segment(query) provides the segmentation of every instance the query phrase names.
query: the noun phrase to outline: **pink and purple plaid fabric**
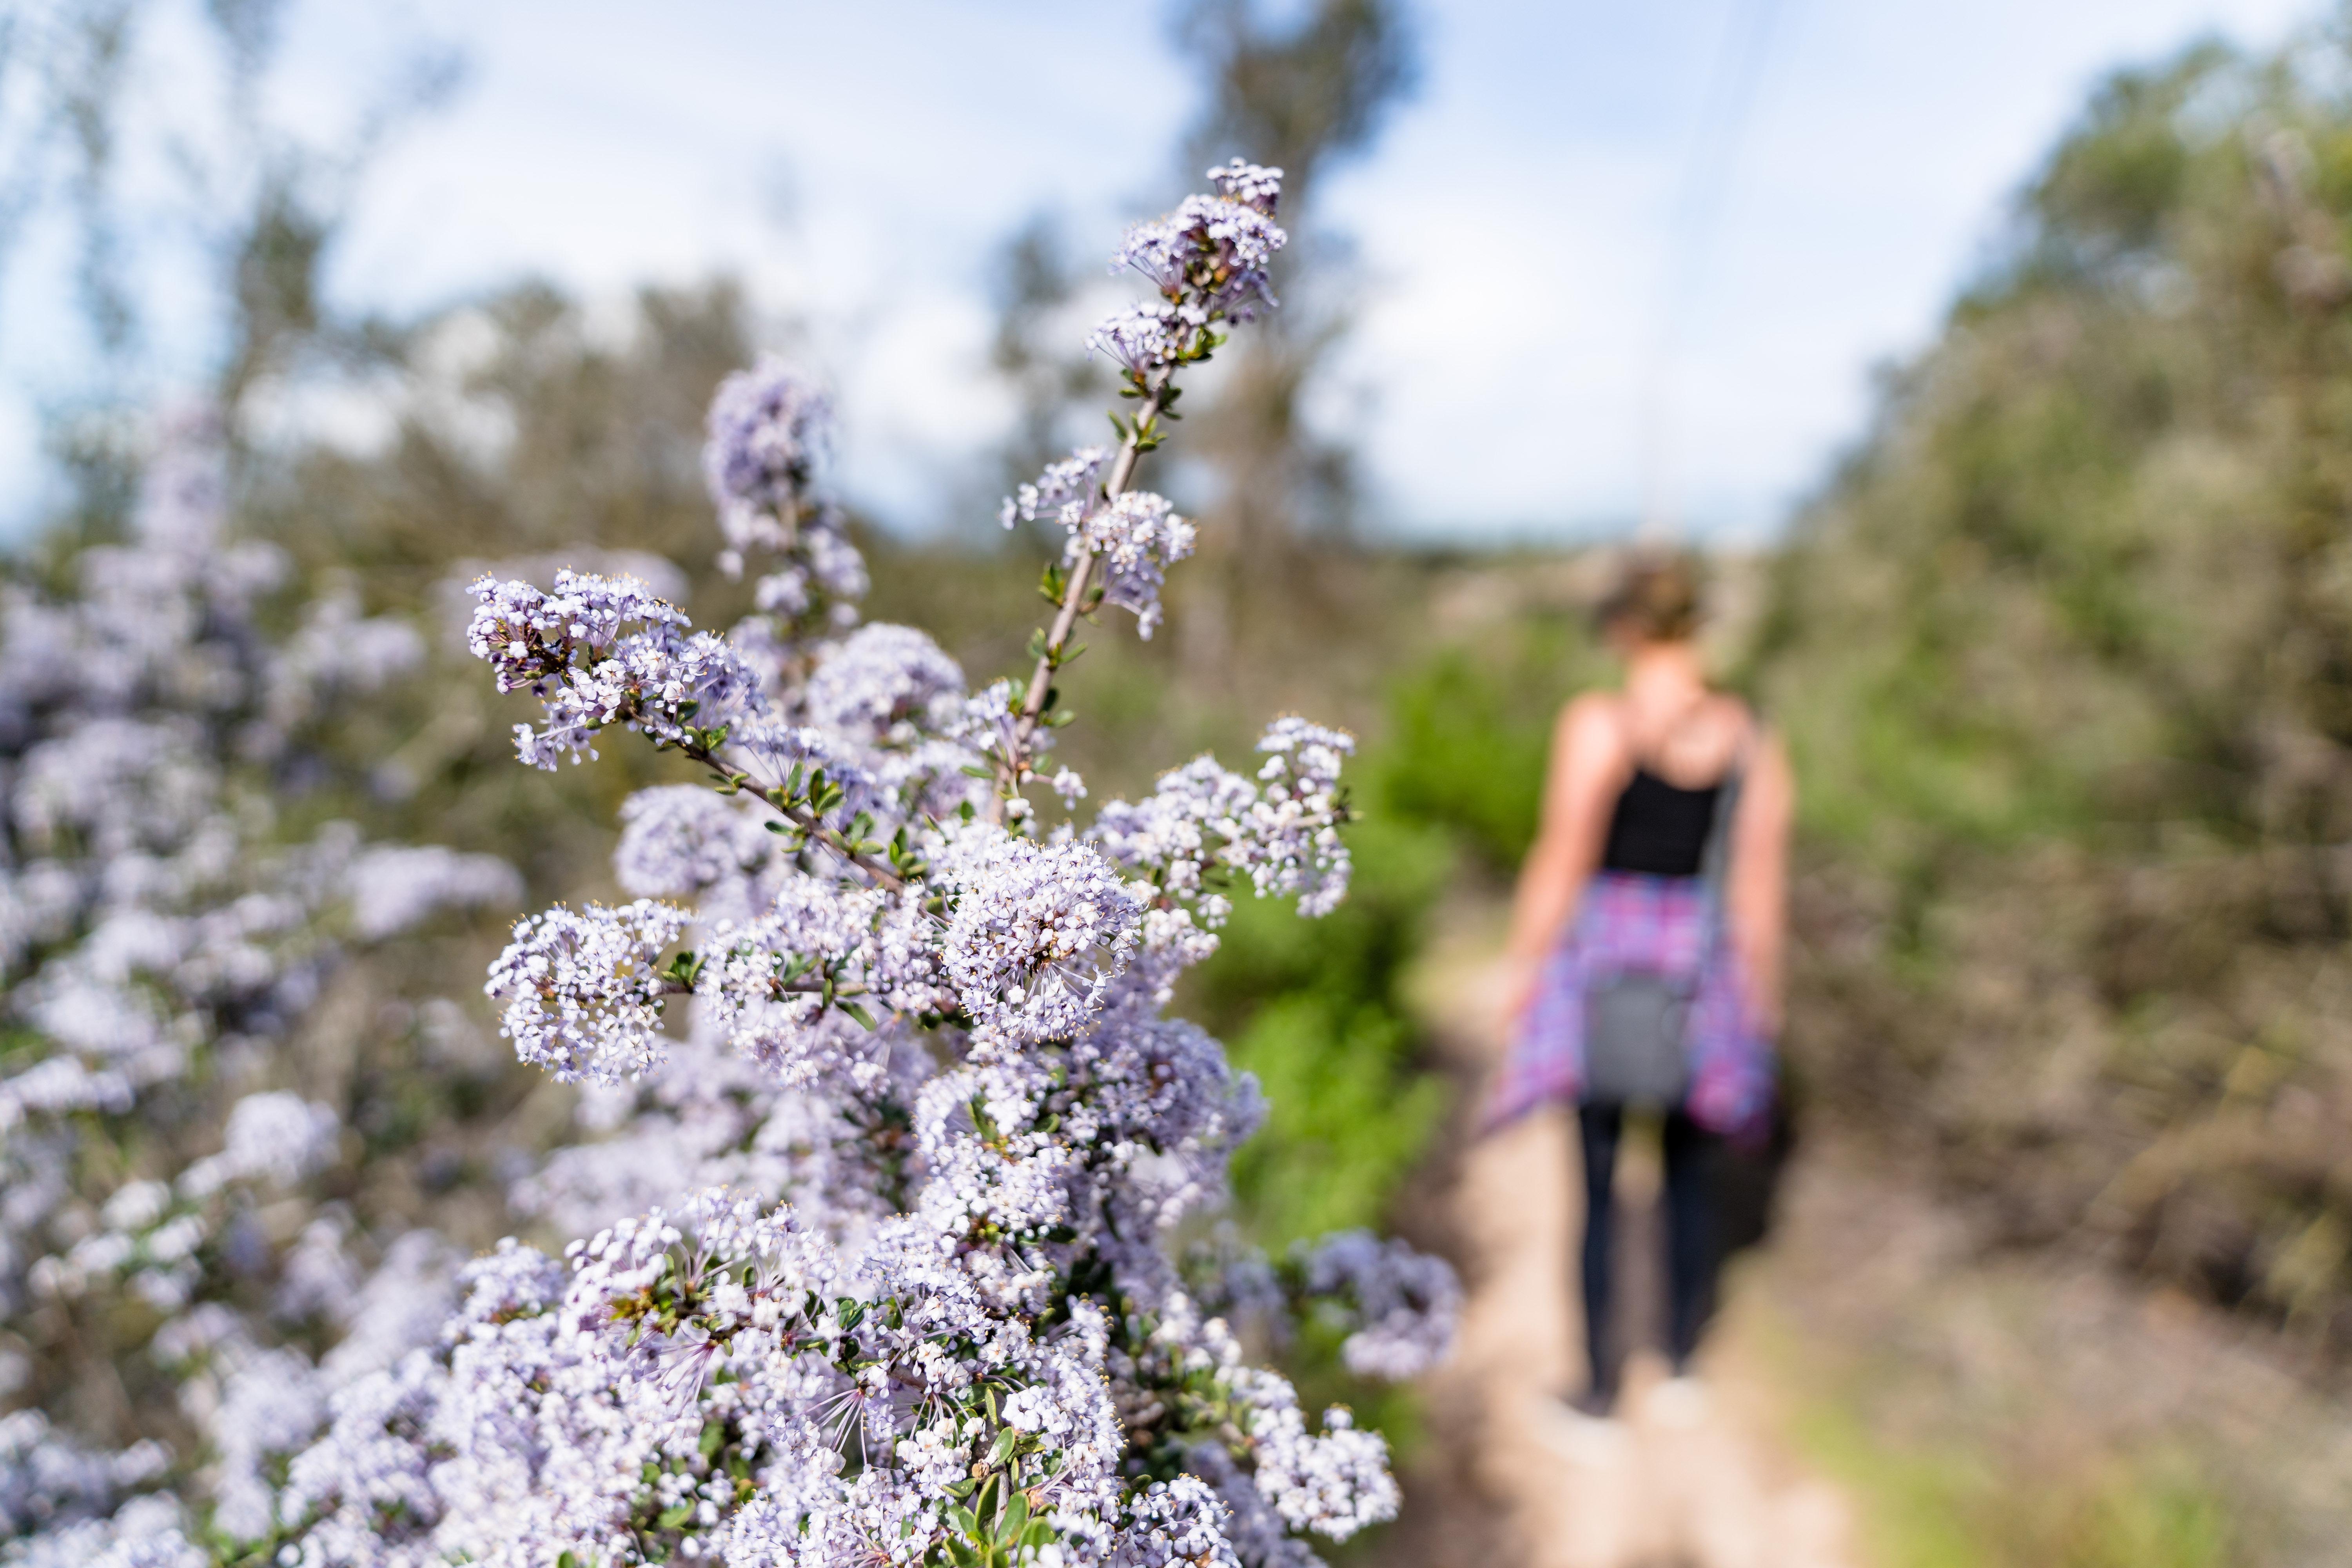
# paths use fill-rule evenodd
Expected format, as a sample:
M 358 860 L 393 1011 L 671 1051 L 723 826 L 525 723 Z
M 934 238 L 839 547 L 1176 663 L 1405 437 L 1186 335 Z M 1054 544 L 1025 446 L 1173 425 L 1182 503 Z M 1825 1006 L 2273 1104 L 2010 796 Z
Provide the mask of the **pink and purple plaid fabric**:
M 1731 943 L 1718 939 L 1717 909 L 1702 879 L 1604 871 L 1591 879 L 1570 933 L 1547 959 L 1533 998 L 1491 1091 L 1482 1125 L 1491 1131 L 1553 1100 L 1576 1101 L 1584 1082 L 1586 992 L 1593 982 L 1616 973 L 1648 973 L 1689 984 L 1695 991 L 1687 1026 L 1692 1084 L 1684 1108 L 1701 1125 L 1726 1135 L 1749 1131 L 1759 1122 L 1771 1100 L 1773 1071 L 1770 1046 L 1748 998 Z

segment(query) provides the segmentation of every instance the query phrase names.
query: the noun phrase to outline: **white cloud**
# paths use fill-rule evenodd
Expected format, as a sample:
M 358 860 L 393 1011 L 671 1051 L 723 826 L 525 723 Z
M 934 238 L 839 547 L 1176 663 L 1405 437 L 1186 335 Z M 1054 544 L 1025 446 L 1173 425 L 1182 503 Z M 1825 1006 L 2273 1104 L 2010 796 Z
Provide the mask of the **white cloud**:
M 988 326 L 985 263 L 1004 235 L 1043 204 L 1070 213 L 1076 237 L 1108 247 L 1139 203 L 1164 193 L 1194 92 L 1152 6 L 1058 0 L 877 0 L 863 5 L 415 0 L 409 11 L 298 5 L 278 98 L 304 124 L 346 126 L 404 42 L 431 33 L 459 44 L 473 68 L 464 96 L 394 145 L 336 255 L 331 284 L 347 300 L 413 311 L 529 272 L 610 300 L 635 284 L 739 272 L 768 310 L 804 321 L 851 416 L 845 470 L 859 499 L 913 527 L 929 524 L 1003 419 L 977 384 Z M 1334 179 L 1325 216 L 1355 232 L 1374 286 L 1346 368 L 1374 396 L 1322 401 L 1360 419 L 1380 517 L 1403 531 L 1444 535 L 1625 520 L 1643 505 L 1646 389 L 1655 383 L 1672 218 L 1725 29 L 1764 0 L 1669 0 L 1641 7 L 1423 0 L 1426 84 L 1371 156 Z M 1863 421 L 1869 366 L 1923 343 L 2013 188 L 2110 64 L 2167 50 L 2215 24 L 2265 41 L 2308 11 L 2304 0 L 1991 0 L 1963 7 L 1889 5 L 1875 0 L 1779 0 L 1757 100 L 1727 174 L 1714 237 L 1674 313 L 1670 494 L 1687 526 L 1751 533 L 1771 525 Z M 63 305 L 11 282 L 0 359 L 0 470 L 30 484 L 26 412 L 62 374 L 40 316 Z M 209 341 L 199 323 L 158 338 L 190 374 Z

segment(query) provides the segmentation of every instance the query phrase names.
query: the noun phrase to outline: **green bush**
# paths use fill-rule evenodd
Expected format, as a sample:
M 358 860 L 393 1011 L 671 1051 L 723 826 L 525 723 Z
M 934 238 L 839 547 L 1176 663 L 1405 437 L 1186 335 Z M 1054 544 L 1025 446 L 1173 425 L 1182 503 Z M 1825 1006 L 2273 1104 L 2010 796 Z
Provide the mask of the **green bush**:
M 1420 1036 L 1398 993 L 1399 978 L 1422 941 L 1428 916 L 1450 873 L 1454 855 L 1443 834 L 1375 813 L 1348 830 L 1356 873 L 1349 900 L 1320 921 L 1299 921 L 1283 905 L 1240 900 L 1219 955 L 1201 973 L 1200 1005 L 1223 1028 L 1235 1065 L 1256 1075 L 1269 1101 L 1269 1121 L 1234 1163 L 1236 1194 L 1253 1236 L 1270 1248 L 1331 1229 L 1380 1224 L 1399 1183 L 1419 1160 L 1446 1108 L 1443 1083 L 1424 1070 Z
M 1512 872 L 1535 836 L 1554 718 L 1568 696 L 1604 676 L 1601 653 L 1580 630 L 1559 619 L 1513 622 L 1477 645 L 1445 648 L 1400 678 L 1391 689 L 1391 728 L 1379 782 L 1385 805 L 1403 818 L 1447 828 L 1493 871 Z

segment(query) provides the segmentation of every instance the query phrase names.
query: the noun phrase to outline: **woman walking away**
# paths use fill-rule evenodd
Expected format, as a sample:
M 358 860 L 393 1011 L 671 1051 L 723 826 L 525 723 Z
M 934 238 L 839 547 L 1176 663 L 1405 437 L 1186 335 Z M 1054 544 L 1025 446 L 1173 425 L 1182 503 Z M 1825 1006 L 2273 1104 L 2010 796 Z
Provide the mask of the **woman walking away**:
M 1710 1310 L 1717 1257 L 1709 1168 L 1720 1139 L 1759 1129 L 1773 1090 L 1770 1044 L 1780 1022 L 1786 848 L 1794 789 L 1783 749 L 1738 699 L 1710 689 L 1695 639 L 1700 617 L 1696 574 L 1686 558 L 1652 557 L 1636 561 L 1600 612 L 1601 632 L 1623 660 L 1623 689 L 1576 698 L 1556 724 L 1540 833 L 1519 877 L 1508 956 L 1513 1040 L 1486 1118 L 1491 1130 L 1555 1099 L 1577 1105 L 1587 1204 L 1580 1266 L 1590 1382 L 1575 1408 L 1600 1416 L 1613 1406 L 1620 1368 L 1610 1333 L 1612 1180 L 1627 1110 L 1662 1112 L 1666 1222 L 1667 1348 L 1676 1377 L 1684 1377 Z

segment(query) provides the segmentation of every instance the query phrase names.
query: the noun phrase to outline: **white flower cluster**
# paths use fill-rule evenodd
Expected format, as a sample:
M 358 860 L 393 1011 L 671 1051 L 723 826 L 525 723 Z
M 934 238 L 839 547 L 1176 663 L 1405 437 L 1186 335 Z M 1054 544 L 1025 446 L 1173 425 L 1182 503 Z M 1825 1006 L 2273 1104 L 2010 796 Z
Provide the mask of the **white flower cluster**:
M 1346 1364 L 1360 1374 L 1395 1381 L 1419 1375 L 1443 1358 L 1451 1342 L 1462 1302 L 1459 1284 L 1448 1265 L 1396 1242 L 1359 1230 L 1337 1233 L 1297 1248 L 1303 1293 L 1334 1302 L 1353 1328 L 1340 1348 Z
M 442 846 L 385 846 L 372 847 L 355 857 L 347 872 L 354 932 L 366 941 L 379 941 L 412 928 L 445 908 L 509 905 L 521 894 L 521 879 L 512 867 L 494 856 L 459 853 Z
M 665 785 L 631 800 L 615 871 L 639 901 L 525 920 L 490 977 L 521 1055 L 597 1087 L 582 1102 L 592 1141 L 557 1154 L 517 1186 L 520 1205 L 589 1233 L 562 1261 L 512 1242 L 475 1264 L 436 1348 L 387 1357 L 330 1394 L 331 1430 L 291 1459 L 272 1517 L 284 1568 L 419 1568 L 436 1563 L 1001 1563 L 1255 1567 L 1311 1562 L 1308 1535 L 1340 1541 L 1397 1507 L 1383 1442 L 1336 1409 L 1311 1422 L 1283 1377 L 1248 1364 L 1233 1332 L 1184 1289 L 1170 1239 L 1223 1201 L 1231 1152 L 1263 1120 L 1257 1088 L 1202 1030 L 1164 1012 L 1178 974 L 1214 949 L 1221 876 L 1328 909 L 1346 879 L 1337 772 L 1348 738 L 1290 720 L 1270 729 L 1255 781 L 1199 762 L 1148 800 L 1043 836 L 990 762 L 1040 750 L 1010 680 L 971 693 L 960 668 L 919 632 L 772 609 L 726 639 L 708 636 L 631 584 L 566 575 L 548 595 L 521 584 L 480 584 L 473 647 L 549 711 L 524 760 L 583 750 L 598 729 L 628 726 L 705 765 L 717 788 Z M 1155 496 L 1104 493 L 1107 453 L 1082 452 L 1008 502 L 1008 515 L 1061 522 L 1080 558 L 1108 560 L 1104 598 L 1150 616 L 1163 567 L 1191 547 L 1190 527 Z M 714 491 L 802 531 L 824 510 L 795 460 L 815 446 L 799 383 L 769 365 L 726 390 L 712 422 Z M 1237 165 L 1150 245 L 1205 321 L 1261 300 L 1276 177 Z M 1416 1324 L 1404 1256 L 1347 1276 L 1373 1340 L 1435 1346 L 1444 1323 Z M 1065 769 L 1054 784 L 1075 805 L 1085 785 Z
M 1195 539 L 1194 524 L 1179 515 L 1163 497 L 1146 491 L 1128 490 L 1088 518 L 1069 542 L 1068 554 L 1073 563 L 1081 552 L 1093 552 L 1103 562 L 1106 601 L 1136 613 L 1139 636 L 1148 640 L 1163 615 L 1160 599 L 1166 566 L 1191 555 Z
M 1210 323 L 1205 310 L 1198 304 L 1160 299 L 1123 307 L 1096 327 L 1087 340 L 1089 352 L 1102 354 L 1121 365 L 1130 375 L 1139 378 L 1178 365 L 1200 342 Z
M 1110 458 L 1107 448 L 1087 447 L 1076 449 L 1069 458 L 1049 464 L 1034 483 L 1023 485 L 1001 504 L 1000 523 L 1009 530 L 1018 521 L 1051 519 L 1074 534 L 1083 526 L 1088 513 L 1100 502 L 1102 479 Z
M 657 962 L 677 942 L 688 921 L 688 911 L 677 905 L 642 899 L 618 908 L 593 905 L 577 912 L 561 905 L 516 923 L 515 939 L 492 966 L 485 991 L 507 1001 L 501 1026 L 521 1059 L 545 1066 L 561 1082 L 589 1079 L 608 1084 L 638 1076 L 661 1063 L 664 1047 L 660 1027 L 668 985 Z
M 1222 197 L 1253 208 L 1268 217 L 1275 216 L 1278 205 L 1283 176 L 1282 169 L 1259 166 L 1236 156 L 1223 165 L 1211 167 L 1204 174 Z
M 699 744 L 702 736 L 767 717 L 758 676 L 724 638 L 689 631 L 686 617 L 635 580 L 559 571 L 553 593 L 485 576 L 472 586 L 479 605 L 468 631 L 468 647 L 493 666 L 500 691 L 527 689 L 542 700 L 548 721 L 541 731 L 521 723 L 515 728 L 518 756 L 530 765 L 551 770 L 567 755 L 575 763 L 593 756 L 596 732 L 615 723 L 644 731 L 663 744 Z
M 1074 843 L 1044 844 L 992 830 L 976 827 L 956 837 L 948 857 L 950 884 L 958 895 L 944 939 L 945 968 L 960 988 L 963 1010 L 975 1023 L 1029 1043 L 1068 1037 L 1082 1031 L 1100 1005 L 1135 943 L 1143 900 L 1092 848 Z
M 501 582 L 485 574 L 470 590 L 480 603 L 467 633 L 469 651 L 492 665 L 499 692 L 537 688 L 537 682 L 567 673 L 580 658 L 592 664 L 607 654 L 629 625 L 682 626 L 686 618 L 635 576 L 606 577 L 559 569 L 552 593 L 543 593 L 525 583 Z
M 801 707 L 807 722 L 820 729 L 845 734 L 866 749 L 903 751 L 918 746 L 925 737 L 952 727 L 964 701 L 965 682 L 961 669 L 924 632 L 902 626 L 874 624 L 864 626 L 826 648 L 814 661 Z
M 134 545 L 85 549 L 64 563 L 65 595 L 14 581 L 0 592 L 0 1309 L 9 1320 L 0 1390 L 59 1412 L 87 1408 L 90 1376 L 138 1369 L 118 1451 L 79 1446 L 30 1409 L 0 1416 L 0 1548 L 13 1563 L 208 1564 L 199 1521 L 226 1534 L 267 1534 L 274 1516 L 276 1467 L 319 1434 L 322 1379 L 429 1339 L 443 1310 L 428 1259 L 366 1229 L 329 1196 L 327 1173 L 350 1153 L 336 1108 L 288 1090 L 283 1050 L 354 942 L 377 942 L 449 906 L 511 902 L 521 883 L 502 861 L 436 848 L 366 844 L 348 823 L 294 837 L 277 820 L 271 784 L 330 767 L 321 728 L 342 706 L 414 667 L 424 644 L 404 620 L 364 615 L 348 592 L 297 605 L 268 598 L 289 584 L 280 552 L 229 535 L 219 420 L 201 410 L 164 420 L 130 522 Z M 202 1447 L 173 1451 L 157 1441 L 194 1432 Z
M 635 895 L 668 898 L 696 896 L 737 884 L 767 859 L 771 843 L 759 820 L 745 810 L 742 799 L 723 797 L 699 785 L 671 785 L 636 792 L 622 806 L 623 831 L 614 856 L 615 876 L 624 889 Z
M 1204 322 L 1223 319 L 1245 321 L 1277 304 L 1269 288 L 1268 267 L 1287 240 L 1286 233 L 1271 220 L 1279 195 L 1281 172 L 1238 162 L 1208 172 L 1220 195 L 1189 196 L 1172 214 L 1134 226 L 1111 261 L 1113 273 L 1131 267 L 1151 280 L 1170 301 L 1196 308 Z
M 1318 915 L 1336 907 L 1345 896 L 1351 865 L 1337 828 L 1348 816 L 1339 776 L 1345 759 L 1355 752 L 1353 736 L 1288 715 L 1271 723 L 1256 748 L 1268 756 L 1258 771 L 1259 799 L 1248 816 L 1246 868 L 1260 896 L 1296 895 L 1302 913 Z
M 1047 467 L 1034 483 L 1024 485 L 1002 504 L 1000 519 L 1008 529 L 1017 521 L 1051 520 L 1068 531 L 1064 564 L 1073 566 L 1090 555 L 1101 562 L 1104 600 L 1137 614 L 1139 635 L 1148 639 L 1162 617 L 1160 597 L 1167 566 L 1192 554 L 1195 538 L 1194 524 L 1177 514 L 1169 500 L 1151 492 L 1129 489 L 1106 500 L 1101 486 L 1107 454 L 1099 447 L 1087 447 Z
M 1115 862 L 1148 877 L 1164 898 L 1192 906 L 1210 928 L 1222 924 L 1227 903 L 1214 889 L 1223 875 L 1245 876 L 1259 896 L 1297 896 L 1301 914 L 1314 916 L 1333 910 L 1345 896 L 1351 863 L 1339 829 L 1348 814 L 1338 774 L 1355 747 L 1352 736 L 1289 716 L 1270 724 L 1257 748 L 1268 756 L 1255 781 L 1225 769 L 1208 754 L 1161 776 L 1153 794 L 1139 803 L 1113 802 L 1103 807 L 1088 835 Z
M 811 505 L 815 469 L 830 439 L 831 406 L 824 393 L 779 357 L 763 354 L 756 365 L 724 378 L 709 410 L 703 462 L 706 482 L 732 561 L 730 574 L 740 571 L 741 552 L 754 548 L 776 551 L 788 548 L 803 510 Z
M 729 577 L 740 576 L 755 556 L 764 567 L 754 586 L 755 614 L 736 629 L 734 637 L 740 656 L 776 691 L 798 683 L 813 645 L 857 623 L 857 605 L 869 588 L 866 568 L 838 508 L 820 496 L 815 476 L 832 439 L 832 401 L 818 386 L 776 355 L 764 354 L 753 367 L 726 378 L 710 407 L 702 467 L 726 542 L 717 563 Z

